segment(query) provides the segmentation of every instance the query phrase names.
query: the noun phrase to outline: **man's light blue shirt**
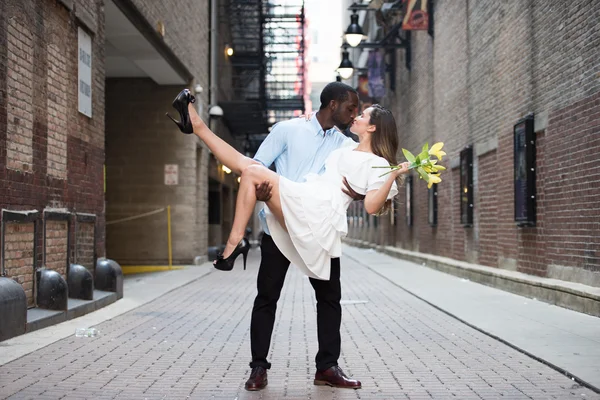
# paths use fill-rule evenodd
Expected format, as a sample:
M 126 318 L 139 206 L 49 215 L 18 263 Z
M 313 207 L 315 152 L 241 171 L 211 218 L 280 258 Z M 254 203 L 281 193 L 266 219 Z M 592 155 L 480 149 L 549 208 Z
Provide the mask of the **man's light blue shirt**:
M 303 182 L 307 174 L 311 173 L 322 174 L 325 169 L 325 161 L 332 151 L 344 146 L 356 143 L 335 128 L 324 131 L 314 114 L 310 121 L 302 117 L 293 119 L 276 124 L 263 142 L 255 155 L 254 159 L 269 168 L 274 162 L 277 173 L 295 182 Z M 269 234 L 264 210 L 260 210 L 259 217 L 264 232 Z

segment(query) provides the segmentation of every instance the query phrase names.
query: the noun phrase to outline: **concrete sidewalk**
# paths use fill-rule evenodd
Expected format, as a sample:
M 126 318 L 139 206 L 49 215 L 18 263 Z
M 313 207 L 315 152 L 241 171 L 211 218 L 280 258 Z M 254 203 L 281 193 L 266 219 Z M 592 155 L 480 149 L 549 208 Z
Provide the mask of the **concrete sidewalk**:
M 442 293 L 474 292 L 473 298 L 488 297 L 477 292 L 479 285 L 454 279 L 446 283 L 440 278 L 422 276 L 434 271 L 377 253 L 345 247 L 342 265 L 343 310 L 341 367 L 350 375 L 363 381 L 363 389 L 356 391 L 313 386 L 314 359 L 317 349 L 314 293 L 307 279 L 292 266 L 280 299 L 269 358 L 273 365 L 266 390 L 248 393 L 243 387 L 249 373 L 250 350 L 249 335 L 250 316 L 255 290 L 259 253 L 253 249 L 249 259 L 249 270 L 243 271 L 240 260 L 232 272 L 215 271 L 208 265 L 135 278 L 127 282 L 126 298 L 102 310 L 65 323 L 0 343 L 0 353 L 13 352 L 0 367 L 0 399 L 370 399 L 600 399 L 600 395 L 578 384 L 560 372 L 469 326 L 399 287 L 395 280 L 405 285 L 411 273 L 416 283 L 439 292 L 441 303 L 450 302 Z M 92 325 L 99 329 L 100 335 L 93 338 L 74 338 L 75 327 Z M 504 320 L 510 311 L 500 312 L 505 302 L 499 298 L 491 312 Z M 569 332 L 566 340 L 578 340 Z M 40 338 L 46 340 L 43 345 L 34 343 Z
M 423 266 L 396 258 L 368 249 L 345 246 L 342 252 L 345 256 L 366 267 L 403 289 L 464 322 L 514 347 L 600 389 L 600 318 L 595 317 L 524 297 L 476 283 Z
M 94 326 L 123 314 L 156 299 L 170 291 L 189 283 L 212 271 L 211 265 L 206 264 L 201 267 L 192 267 L 181 270 L 175 270 L 152 274 L 126 275 L 123 282 L 125 297 L 112 304 L 96 311 L 74 319 L 0 342 L 0 366 L 51 344 L 61 339 L 73 336 L 77 328 Z

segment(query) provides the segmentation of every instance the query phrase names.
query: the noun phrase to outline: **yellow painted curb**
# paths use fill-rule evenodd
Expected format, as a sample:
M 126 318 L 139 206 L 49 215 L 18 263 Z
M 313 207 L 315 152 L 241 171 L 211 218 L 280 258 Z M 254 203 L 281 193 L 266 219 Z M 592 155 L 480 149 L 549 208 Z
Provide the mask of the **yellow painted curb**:
M 121 266 L 123 274 L 126 275 L 143 273 L 152 272 L 166 271 L 171 270 L 180 270 L 185 268 L 183 267 L 178 267 L 172 266 L 174 267 L 164 266 Z

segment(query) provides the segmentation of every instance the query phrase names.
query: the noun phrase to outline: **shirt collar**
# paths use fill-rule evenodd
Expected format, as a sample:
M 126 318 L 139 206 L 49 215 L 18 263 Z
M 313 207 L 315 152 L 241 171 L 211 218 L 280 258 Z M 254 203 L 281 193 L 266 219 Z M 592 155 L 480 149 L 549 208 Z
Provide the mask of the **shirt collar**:
M 324 131 L 324 130 L 320 124 L 316 116 L 316 111 L 312 116 L 311 120 L 315 129 L 315 135 L 325 136 L 327 134 L 331 134 L 337 131 L 339 131 L 339 129 L 335 126 L 326 131 Z

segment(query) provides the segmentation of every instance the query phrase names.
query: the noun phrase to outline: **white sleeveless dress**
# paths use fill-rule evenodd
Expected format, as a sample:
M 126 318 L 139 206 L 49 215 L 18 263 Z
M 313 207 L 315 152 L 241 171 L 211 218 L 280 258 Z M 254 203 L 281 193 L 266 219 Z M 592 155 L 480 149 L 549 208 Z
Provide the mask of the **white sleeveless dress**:
M 341 257 L 341 240 L 348 232 L 346 210 L 353 200 L 342 192 L 344 176 L 356 193 L 365 194 L 369 191 L 379 189 L 389 176 L 378 177 L 388 170 L 372 168 L 374 166 L 389 166 L 388 162 L 383 158 L 370 153 L 355 150 L 356 144 L 333 151 L 326 160 L 325 171 L 322 175 L 308 174 L 305 182 L 294 182 L 280 175 L 279 187 L 281 204 L 287 231 L 280 225 L 274 215 L 264 206 L 268 228 L 275 243 L 288 260 L 299 268 L 309 277 L 322 280 L 329 280 L 331 258 Z M 395 182 L 387 198 L 392 199 L 398 192 Z

